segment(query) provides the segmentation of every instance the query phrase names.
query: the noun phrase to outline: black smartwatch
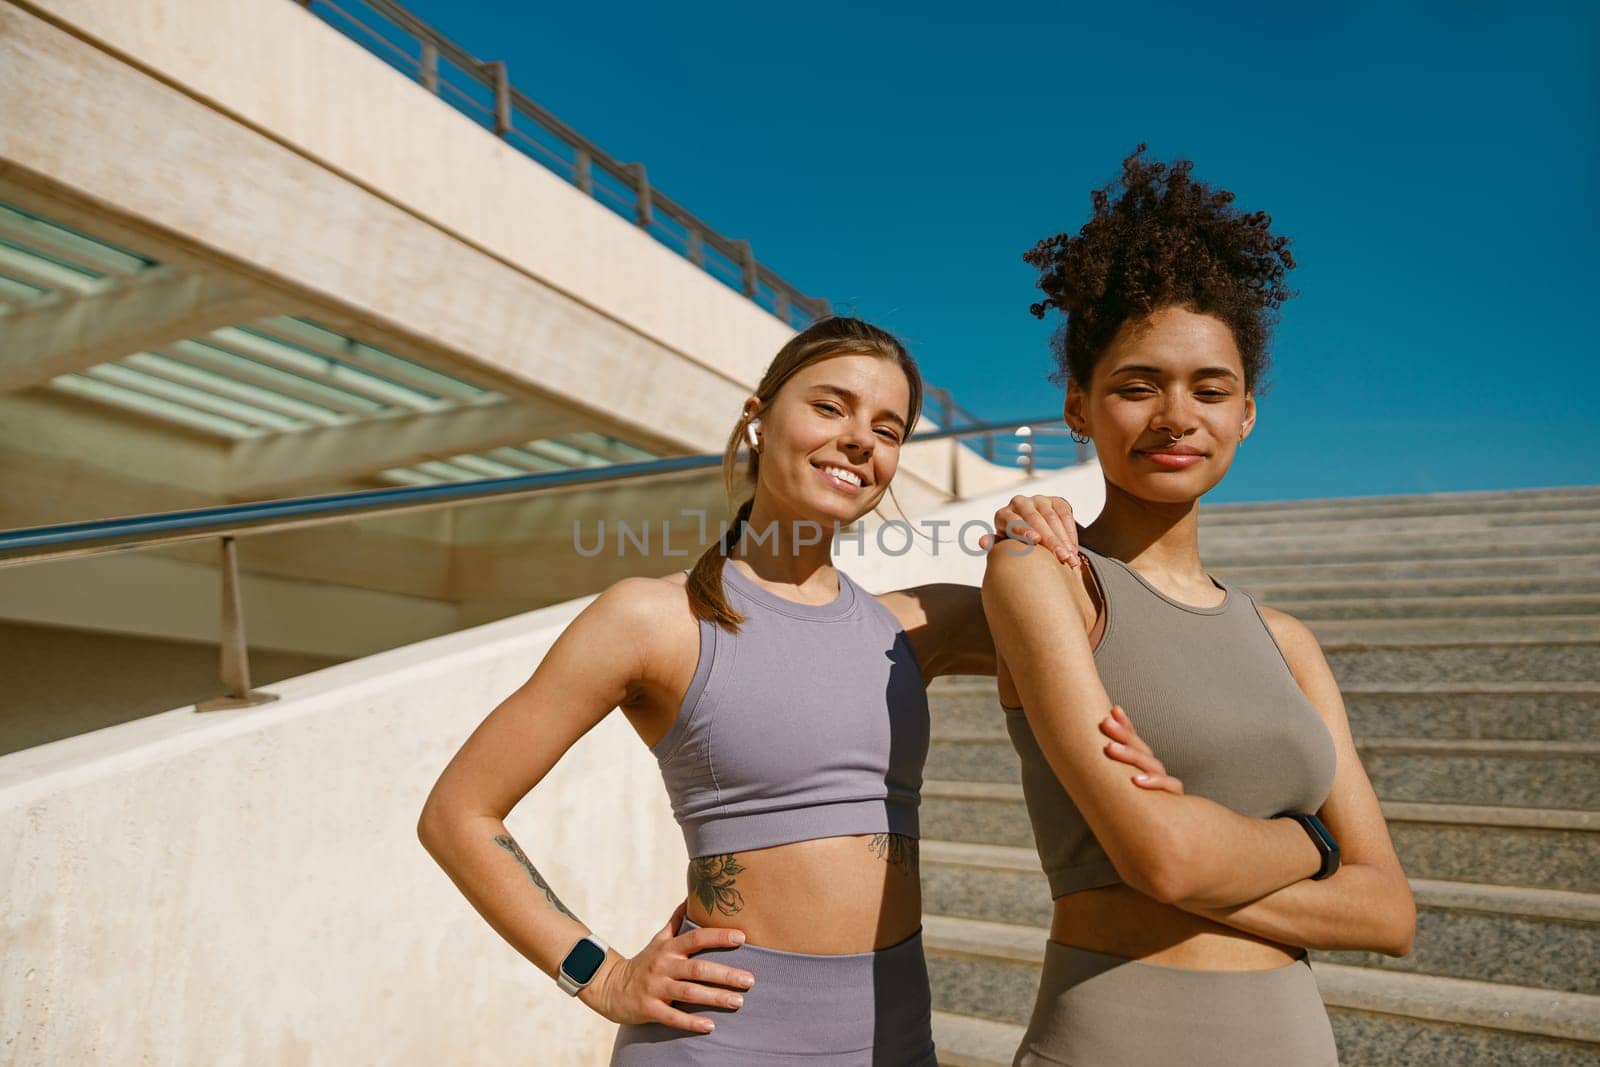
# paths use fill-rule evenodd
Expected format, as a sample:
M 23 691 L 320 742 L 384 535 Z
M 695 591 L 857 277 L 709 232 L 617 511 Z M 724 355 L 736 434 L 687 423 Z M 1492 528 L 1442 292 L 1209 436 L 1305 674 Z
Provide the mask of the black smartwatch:
M 1321 867 L 1317 873 L 1311 876 L 1313 880 L 1321 880 L 1330 876 L 1338 870 L 1340 862 L 1340 852 L 1338 844 L 1322 822 L 1314 814 L 1283 812 L 1272 818 L 1291 818 L 1303 827 L 1319 851 L 1322 860 Z
M 561 962 L 557 974 L 557 984 L 565 992 L 574 996 L 594 978 L 607 956 L 608 946 L 597 937 L 591 934 L 580 939 Z

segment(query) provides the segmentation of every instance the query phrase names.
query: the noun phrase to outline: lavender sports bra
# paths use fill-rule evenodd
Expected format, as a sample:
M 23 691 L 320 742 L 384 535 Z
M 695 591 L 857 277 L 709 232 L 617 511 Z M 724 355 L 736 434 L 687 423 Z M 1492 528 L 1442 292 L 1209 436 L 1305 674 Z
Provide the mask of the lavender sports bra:
M 808 839 L 885 832 L 917 837 L 921 780 L 929 743 L 929 719 L 924 680 L 906 635 L 893 615 L 840 570 L 838 596 L 828 605 L 797 604 L 760 587 L 725 559 L 721 577 L 729 605 L 746 617 L 737 634 L 700 620 L 698 665 L 672 727 L 653 748 L 691 858 L 764 848 Z

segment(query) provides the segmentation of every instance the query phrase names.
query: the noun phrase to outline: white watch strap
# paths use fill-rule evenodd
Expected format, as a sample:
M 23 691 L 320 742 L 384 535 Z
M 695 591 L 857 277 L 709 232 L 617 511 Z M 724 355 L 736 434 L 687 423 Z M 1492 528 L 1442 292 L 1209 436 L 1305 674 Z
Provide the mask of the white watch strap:
M 556 979 L 558 987 L 567 994 L 575 996 L 586 983 L 578 983 L 566 973 L 559 965 Z M 591 934 L 579 939 L 579 943 L 586 941 L 590 942 L 596 946 L 604 957 L 609 951 L 609 946 L 598 936 Z

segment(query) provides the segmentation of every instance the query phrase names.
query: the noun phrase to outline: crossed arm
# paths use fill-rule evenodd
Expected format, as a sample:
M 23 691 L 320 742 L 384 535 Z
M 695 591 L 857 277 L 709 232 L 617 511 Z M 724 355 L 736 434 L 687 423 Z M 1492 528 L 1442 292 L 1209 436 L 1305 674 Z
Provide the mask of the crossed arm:
M 1318 814 L 1341 845 L 1341 869 L 1325 880 L 1311 881 L 1317 866 L 1314 846 L 1292 821 L 1251 819 L 1204 799 L 1185 796 L 1124 714 L 1104 715 L 1111 702 L 1100 681 L 1080 616 L 1066 591 L 1062 570 L 1046 552 L 1020 552 L 1003 542 L 991 552 L 982 595 L 997 651 L 1008 667 L 1042 751 L 1126 883 L 1155 898 L 1223 924 L 1283 943 L 1321 949 L 1365 949 L 1402 957 L 1410 951 L 1415 931 L 1415 904 L 1375 796 L 1356 751 L 1337 685 L 1311 630 L 1288 615 L 1264 608 L 1263 613 L 1298 683 L 1324 719 L 1336 746 L 1337 767 L 1332 791 Z M 1143 770 L 1146 790 L 1130 801 L 1117 761 Z
M 1337 762 L 1333 788 L 1318 814 L 1340 845 L 1341 868 L 1324 881 L 1302 880 L 1247 902 L 1230 905 L 1209 905 L 1179 900 L 1178 906 L 1209 919 L 1283 943 L 1316 949 L 1377 951 L 1394 957 L 1409 954 L 1414 940 L 1416 919 L 1414 898 L 1387 831 L 1381 808 L 1357 753 L 1338 686 L 1311 631 L 1289 615 L 1263 607 L 1262 612 L 1298 683 L 1321 715 L 1335 742 Z M 1164 769 L 1136 736 L 1127 742 L 1149 756 L 1139 766 L 1151 775 L 1164 778 Z
M 1018 543 L 983 539 L 992 553 L 981 599 L 991 621 L 974 609 L 974 589 L 960 585 L 930 586 L 885 595 L 884 601 L 913 628 L 931 623 L 940 633 L 922 667 L 929 677 L 945 674 L 993 674 L 1003 658 L 1024 696 L 1023 705 L 1047 758 L 1127 884 L 1187 911 L 1278 942 L 1320 949 L 1359 949 L 1403 957 L 1415 939 L 1415 904 L 1373 790 L 1356 751 L 1341 694 L 1312 632 L 1296 619 L 1266 607 L 1261 610 L 1299 685 L 1322 716 L 1335 743 L 1337 762 L 1333 789 L 1318 814 L 1341 846 L 1341 868 L 1326 880 L 1310 880 L 1318 865 L 1315 850 L 1299 827 L 1288 821 L 1247 818 L 1205 799 L 1186 796 L 1119 707 L 1110 709 L 1080 617 L 1063 591 L 1061 563 L 1076 564 L 1077 531 L 1069 503 L 1057 497 L 1017 497 L 995 515 L 995 527 L 1046 550 L 1017 554 Z M 1144 790 L 1130 794 L 1121 763 L 1143 772 L 1132 780 Z
M 1044 552 L 1021 550 L 1011 542 L 1002 542 L 991 550 L 981 596 L 999 657 L 1007 664 L 1040 749 L 1125 883 L 1161 902 L 1187 907 L 1230 907 L 1247 903 L 1309 877 L 1320 868 L 1320 855 L 1303 830 L 1290 820 L 1256 820 L 1201 797 L 1129 789 L 1123 772 L 1103 756 L 1100 723 L 1112 703 L 1100 680 L 1080 612 L 1057 559 Z

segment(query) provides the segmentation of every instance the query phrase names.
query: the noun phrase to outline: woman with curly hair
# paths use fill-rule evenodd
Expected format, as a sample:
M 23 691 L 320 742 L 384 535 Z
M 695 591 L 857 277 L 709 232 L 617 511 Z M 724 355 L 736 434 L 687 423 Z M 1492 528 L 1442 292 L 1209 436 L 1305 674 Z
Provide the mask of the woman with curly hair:
M 1041 983 L 1016 1065 L 1210 1064 L 1317 1067 L 1338 1063 L 1331 1025 L 1307 960 L 1307 948 L 1408 953 L 1416 930 L 1414 902 L 1350 732 L 1339 689 L 1309 628 L 1206 573 L 1199 552 L 1198 500 L 1222 479 L 1254 425 L 1269 336 L 1294 263 L 1287 238 L 1272 234 L 1268 215 L 1235 210 L 1232 194 L 1192 179 L 1190 162 L 1148 162 L 1142 145 L 1124 161 L 1121 180 L 1093 193 L 1093 216 L 1078 233 L 1044 239 L 1026 255 L 1045 297 L 1032 312 L 1062 311 L 1067 321 L 1057 336 L 1058 376 L 1066 380 L 1065 418 L 1077 436 L 1094 442 L 1107 487 L 1104 510 L 1078 537 L 1086 567 L 1062 568 L 1048 555 L 995 546 L 981 593 L 999 656 L 999 693 L 1022 765 L 1024 793 L 1055 905 Z M 1137 801 L 1100 749 L 1145 770 Z

